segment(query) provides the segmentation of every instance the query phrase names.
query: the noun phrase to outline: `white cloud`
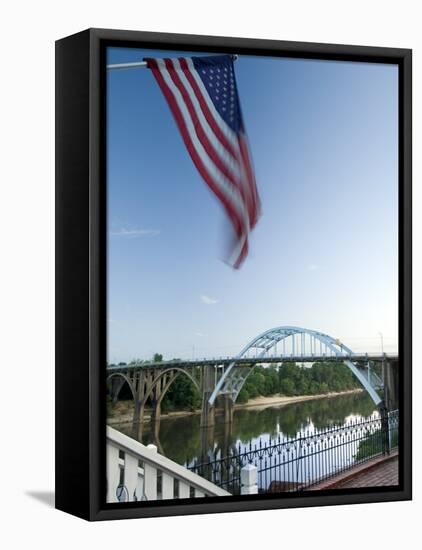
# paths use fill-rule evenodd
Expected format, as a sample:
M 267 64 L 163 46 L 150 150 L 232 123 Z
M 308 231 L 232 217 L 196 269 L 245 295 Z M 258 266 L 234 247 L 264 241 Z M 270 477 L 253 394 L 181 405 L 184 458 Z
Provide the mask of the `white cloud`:
M 160 230 L 154 229 L 129 229 L 123 228 L 117 231 L 112 231 L 109 233 L 113 236 L 132 237 L 151 235 L 156 235 L 160 234 Z
M 201 302 L 207 305 L 212 305 L 218 303 L 218 300 L 214 298 L 210 297 L 206 295 L 201 295 L 200 298 Z

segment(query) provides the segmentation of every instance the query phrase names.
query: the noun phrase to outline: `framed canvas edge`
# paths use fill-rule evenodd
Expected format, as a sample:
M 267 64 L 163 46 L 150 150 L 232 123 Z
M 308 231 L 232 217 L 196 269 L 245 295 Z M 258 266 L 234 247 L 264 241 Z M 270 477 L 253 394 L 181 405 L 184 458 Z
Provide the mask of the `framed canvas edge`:
M 89 57 L 90 31 L 84 31 L 70 38 L 57 41 L 55 47 L 55 277 L 55 505 L 58 509 L 86 519 L 90 516 L 90 478 L 91 470 L 89 461 L 90 421 L 91 416 L 89 409 L 91 387 L 89 361 L 89 259 L 90 221 L 89 202 L 89 160 L 90 152 L 89 129 L 89 88 L 90 72 Z M 69 390 L 72 386 L 78 389 L 72 397 Z M 75 213 L 79 216 L 76 222 Z
M 89 34 L 89 153 L 86 171 L 89 188 L 89 259 L 85 267 L 89 277 L 89 349 L 85 350 L 89 363 L 88 392 L 90 401 L 84 404 L 89 412 L 88 426 L 89 436 L 84 447 L 87 451 L 84 463 L 89 472 L 87 495 L 88 502 L 81 504 L 81 512 L 58 507 L 88 520 L 101 520 L 260 510 L 293 507 L 318 506 L 408 500 L 412 498 L 411 449 L 411 177 L 411 118 L 412 114 L 411 63 L 412 54 L 410 49 L 385 48 L 236 38 L 96 29 L 84 31 Z M 163 501 L 146 507 L 135 505 L 106 505 L 103 500 L 105 472 L 105 415 L 102 409 L 101 387 L 104 380 L 101 374 L 101 365 L 104 358 L 105 318 L 103 309 L 105 301 L 105 259 L 101 253 L 105 243 L 104 194 L 104 174 L 101 160 L 105 150 L 105 120 L 103 53 L 105 44 L 130 44 L 134 47 L 152 47 L 225 51 L 271 55 L 341 60 L 397 63 L 400 70 L 400 96 L 399 207 L 400 268 L 399 291 L 400 330 L 399 345 L 403 366 L 401 390 L 402 415 L 401 420 L 402 446 L 403 452 L 400 458 L 402 488 L 379 492 L 371 489 L 343 494 L 335 493 L 299 496 L 290 499 L 267 496 L 232 498 L 226 500 L 212 499 L 199 503 L 193 499 L 167 504 Z

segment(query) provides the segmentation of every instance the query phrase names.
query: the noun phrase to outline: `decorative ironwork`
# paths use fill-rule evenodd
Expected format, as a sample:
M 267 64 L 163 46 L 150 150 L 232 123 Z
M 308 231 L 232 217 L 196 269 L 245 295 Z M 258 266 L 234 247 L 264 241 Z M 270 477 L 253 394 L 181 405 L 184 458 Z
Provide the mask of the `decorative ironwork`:
M 313 428 L 301 433 L 295 438 L 289 438 L 279 434 L 277 438 L 265 440 L 261 438 L 255 443 L 233 446 L 228 456 L 222 457 L 218 454 L 209 456 L 208 461 L 185 464 L 189 469 L 233 494 L 239 494 L 241 485 L 240 478 L 240 470 L 247 464 L 254 464 L 258 470 L 258 484 L 260 492 L 302 491 L 372 458 L 389 452 L 398 445 L 399 415 L 398 411 L 381 414 L 377 413 L 366 419 L 357 419 L 340 426 L 335 424 L 326 429 L 320 430 Z
M 128 490 L 126 486 L 122 484 L 121 484 L 117 486 L 116 491 L 116 496 L 118 501 L 121 502 L 125 502 L 129 501 L 129 494 Z

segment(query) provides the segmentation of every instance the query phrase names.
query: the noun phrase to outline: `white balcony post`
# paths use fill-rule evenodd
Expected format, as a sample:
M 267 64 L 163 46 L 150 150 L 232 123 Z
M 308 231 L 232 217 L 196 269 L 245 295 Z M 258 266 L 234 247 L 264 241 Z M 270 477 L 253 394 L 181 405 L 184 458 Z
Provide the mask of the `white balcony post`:
M 163 500 L 167 499 L 171 499 L 174 498 L 174 480 L 168 473 L 164 472 L 162 474 L 162 498 Z
M 127 489 L 129 502 L 134 501 L 134 496 L 137 489 L 138 483 L 138 459 L 134 456 L 128 453 L 125 453 L 124 472 L 124 483 Z M 141 495 L 137 495 L 138 499 Z
M 145 462 L 144 467 L 144 489 L 145 495 L 148 500 L 157 500 L 157 468 L 154 466 Z M 157 454 L 157 448 L 154 444 L 149 444 L 146 448 L 153 452 Z
M 117 502 L 116 490 L 119 483 L 120 476 L 119 459 L 119 448 L 111 444 L 107 444 L 107 453 L 106 457 L 107 465 L 107 502 L 110 503 Z
M 257 475 L 257 467 L 252 464 L 248 464 L 241 469 L 241 495 L 253 494 L 258 494 Z
M 179 498 L 189 498 L 190 496 L 190 486 L 186 483 L 182 481 L 179 481 Z

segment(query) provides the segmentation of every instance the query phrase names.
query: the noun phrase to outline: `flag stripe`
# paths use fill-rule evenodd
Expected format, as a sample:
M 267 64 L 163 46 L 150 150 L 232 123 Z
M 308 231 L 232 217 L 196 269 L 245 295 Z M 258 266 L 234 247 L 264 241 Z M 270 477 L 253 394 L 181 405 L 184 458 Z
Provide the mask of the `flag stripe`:
M 156 67 L 152 66 L 153 73 L 162 91 L 166 98 L 175 118 L 187 148 L 196 167 L 204 179 L 223 204 L 232 222 L 237 235 L 240 237 L 245 229 L 245 211 L 241 199 L 238 195 L 237 191 L 224 177 L 218 170 L 212 168 L 209 158 L 198 140 L 192 127 L 192 122 L 186 112 L 186 108 L 178 96 L 179 92 L 172 83 L 164 67 L 160 64 L 160 60 L 154 60 L 156 63 Z
M 164 60 L 157 60 L 158 68 L 168 87 L 179 109 L 185 124 L 188 135 L 192 144 L 196 149 L 199 155 L 210 175 L 214 173 L 216 182 L 228 196 L 229 200 L 233 202 L 241 214 L 241 218 L 249 223 L 245 210 L 245 206 L 239 191 L 225 175 L 221 168 L 219 161 L 215 162 L 210 153 L 212 153 L 209 148 L 204 147 L 197 134 L 200 130 L 193 120 L 186 101 L 183 101 L 183 96 L 181 91 L 176 85 L 173 79 L 174 72 L 168 70 L 168 66 Z
M 248 183 L 248 188 L 250 193 L 250 197 L 248 209 L 250 216 L 250 225 L 252 230 L 254 228 L 258 220 L 260 213 L 260 202 L 255 181 L 254 172 L 249 154 L 249 150 L 245 136 L 241 133 L 239 137 L 239 146 L 241 157 L 242 158 L 246 176 Z
M 233 131 L 229 128 L 216 109 L 210 98 L 208 93 L 191 59 L 187 58 L 182 58 L 189 70 L 189 73 L 195 81 L 196 86 L 194 89 L 202 107 L 204 114 L 208 115 L 215 122 L 215 126 L 220 130 L 230 143 L 232 150 L 239 162 L 244 173 L 243 177 L 247 180 L 247 187 L 244 193 L 250 217 L 254 222 L 251 228 L 254 227 L 259 216 L 259 200 L 257 203 L 257 194 L 256 185 L 252 170 L 246 142 L 242 142 Z
M 191 59 L 186 59 L 182 58 L 180 61 L 182 67 L 186 67 L 183 71 L 190 83 L 204 115 L 209 123 L 215 134 L 220 140 L 224 140 L 224 142 L 231 150 L 237 160 L 240 173 L 240 183 L 239 188 L 247 206 L 250 219 L 254 221 L 254 226 L 257 218 L 256 211 L 256 188 L 254 179 L 249 177 L 244 165 L 244 159 L 237 135 L 232 132 L 216 110 L 209 98 L 209 96 Z M 227 141 L 226 134 L 221 134 L 224 127 L 229 130 L 230 142 Z M 241 184 L 246 181 L 247 185 Z
M 249 233 L 256 224 L 260 212 L 260 205 L 250 156 L 239 105 L 232 61 L 227 55 L 216 58 L 195 58 L 195 64 L 191 58 L 169 59 L 147 59 L 147 63 L 153 74 L 172 112 L 187 149 L 197 169 L 209 187 L 221 202 L 233 226 L 236 236 L 236 243 L 232 246 L 230 262 L 236 269 L 241 265 L 248 253 L 249 247 Z

